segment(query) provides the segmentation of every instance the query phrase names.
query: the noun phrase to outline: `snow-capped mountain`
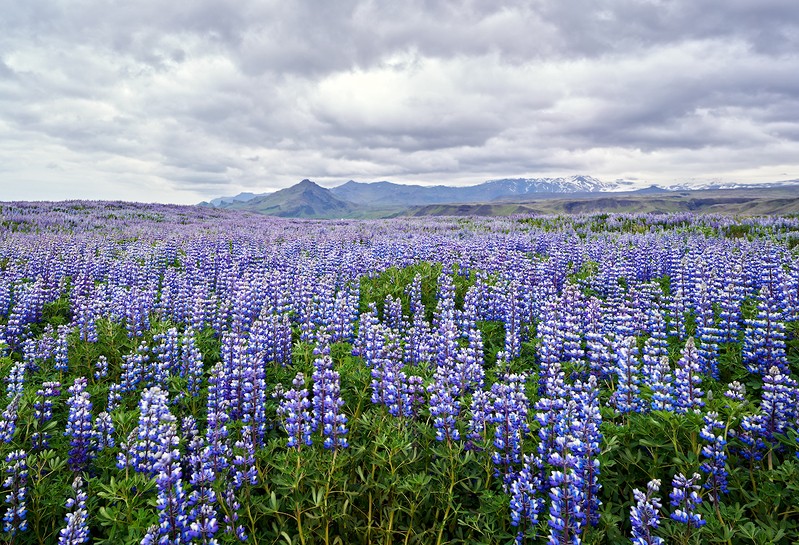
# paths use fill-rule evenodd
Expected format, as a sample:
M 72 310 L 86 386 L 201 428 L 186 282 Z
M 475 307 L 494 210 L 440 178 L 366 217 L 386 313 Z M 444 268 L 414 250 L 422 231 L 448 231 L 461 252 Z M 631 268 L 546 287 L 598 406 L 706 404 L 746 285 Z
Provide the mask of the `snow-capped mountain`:
M 778 188 L 787 188 L 796 187 L 799 191 L 799 179 L 794 179 L 771 182 L 751 183 L 727 182 L 720 180 L 702 181 L 694 180 L 686 182 L 682 182 L 667 186 L 661 186 L 665 189 L 673 191 L 719 190 L 738 189 L 755 189 Z
M 486 188 L 498 186 L 502 186 L 502 191 L 508 195 L 522 195 L 532 193 L 589 193 L 634 190 L 634 183 L 626 180 L 618 180 L 611 182 L 605 182 L 594 177 L 585 175 L 575 175 L 568 177 L 546 178 L 515 178 L 492 180 L 487 181 L 475 187 L 482 186 Z

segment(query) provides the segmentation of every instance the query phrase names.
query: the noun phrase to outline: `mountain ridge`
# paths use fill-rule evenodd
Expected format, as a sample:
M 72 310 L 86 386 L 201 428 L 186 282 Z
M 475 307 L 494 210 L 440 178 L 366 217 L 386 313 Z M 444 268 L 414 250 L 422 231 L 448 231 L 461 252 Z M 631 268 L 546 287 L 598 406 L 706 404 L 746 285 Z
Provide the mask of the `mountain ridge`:
M 575 200 L 559 212 L 569 214 L 573 210 L 613 210 L 620 207 L 641 205 L 642 199 L 651 201 L 644 208 L 657 201 L 664 210 L 683 210 L 687 202 L 661 196 L 716 192 L 713 198 L 716 208 L 733 204 L 728 198 L 735 191 L 749 191 L 744 197 L 739 197 L 738 204 L 756 200 L 759 191 L 787 189 L 789 193 L 781 196 L 790 199 L 795 189 L 799 189 L 799 179 L 761 184 L 722 184 L 710 181 L 703 186 L 682 184 L 666 188 L 655 184 L 631 190 L 632 182 L 624 180 L 605 182 L 591 176 L 577 175 L 558 178 L 506 178 L 491 180 L 472 186 L 428 186 L 397 184 L 389 181 L 366 183 L 351 180 L 331 188 L 325 188 L 308 179 L 273 193 L 257 194 L 249 192 L 200 203 L 204 206 L 242 210 L 284 217 L 315 218 L 362 218 L 407 215 L 447 214 L 446 209 L 457 215 L 467 213 L 492 215 L 509 213 L 517 205 L 524 205 L 520 209 L 540 209 L 542 201 Z M 712 204 L 697 201 L 693 206 L 701 208 Z M 770 206 L 759 201 L 759 209 L 767 210 Z M 529 208 L 531 200 L 539 203 L 533 208 Z M 555 210 L 553 205 L 543 207 Z

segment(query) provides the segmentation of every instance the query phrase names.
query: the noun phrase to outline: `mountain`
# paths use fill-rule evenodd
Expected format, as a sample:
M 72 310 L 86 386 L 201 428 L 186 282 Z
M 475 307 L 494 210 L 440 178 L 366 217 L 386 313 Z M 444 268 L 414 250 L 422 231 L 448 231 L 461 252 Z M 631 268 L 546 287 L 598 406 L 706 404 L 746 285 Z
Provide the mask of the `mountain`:
M 291 187 L 269 194 L 242 193 L 234 197 L 223 197 L 200 205 L 242 210 L 285 217 L 326 218 L 371 218 L 404 215 L 502 215 L 516 213 L 571 213 L 597 211 L 726 211 L 746 214 L 791 213 L 795 204 L 792 198 L 799 189 L 799 180 L 754 184 L 707 182 L 693 182 L 671 186 L 652 185 L 636 189 L 637 183 L 624 180 L 605 182 L 590 176 L 573 176 L 560 178 L 513 178 L 490 180 L 476 185 L 463 187 L 406 185 L 383 181 L 372 183 L 347 182 L 331 189 L 324 188 L 307 179 Z
M 628 189 L 632 182 L 620 180 L 613 182 L 603 182 L 591 176 L 580 175 L 562 178 L 513 178 L 490 180 L 477 185 L 456 187 L 439 185 L 435 186 L 405 185 L 385 181 L 370 183 L 360 183 L 351 180 L 342 185 L 331 188 L 332 193 L 340 198 L 360 205 L 379 206 L 411 206 L 431 204 L 481 202 L 533 194 L 594 193 Z
M 744 189 L 759 189 L 786 188 L 793 188 L 799 190 L 799 179 L 794 179 L 771 182 L 751 183 L 712 181 L 701 182 L 694 181 L 675 184 L 665 187 L 665 189 L 673 191 L 721 190 Z
M 225 208 L 235 203 L 248 201 L 258 197 L 267 196 L 269 193 L 256 194 L 251 192 L 242 192 L 235 196 L 221 197 L 213 199 L 208 203 L 214 207 Z
M 307 179 L 306 179 L 293 186 L 268 194 L 243 201 L 230 203 L 226 208 L 250 211 L 273 216 L 309 218 L 313 217 L 324 218 L 333 218 L 349 216 L 355 212 L 357 207 L 352 204 L 336 197 L 328 190 Z
M 780 186 L 771 188 L 717 189 L 682 191 L 666 191 L 657 187 L 631 192 L 550 196 L 542 198 L 534 196 L 513 201 L 496 201 L 484 203 L 444 204 L 409 207 L 404 215 L 415 216 L 501 216 L 516 214 L 569 214 L 592 213 L 665 213 L 682 212 L 751 215 L 782 215 L 799 213 L 799 194 L 792 187 Z

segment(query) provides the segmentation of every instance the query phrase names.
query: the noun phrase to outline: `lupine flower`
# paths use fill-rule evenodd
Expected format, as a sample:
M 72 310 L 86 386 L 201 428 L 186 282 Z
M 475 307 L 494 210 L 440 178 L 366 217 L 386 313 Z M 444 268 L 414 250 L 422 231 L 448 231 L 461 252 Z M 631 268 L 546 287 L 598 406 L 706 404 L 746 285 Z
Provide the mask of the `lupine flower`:
M 66 503 L 66 507 L 69 511 L 65 517 L 66 525 L 59 533 L 58 545 L 78 545 L 88 542 L 90 537 L 88 525 L 88 513 L 86 505 L 87 495 L 83 488 L 83 480 L 81 476 L 77 475 L 72 484 L 73 496 L 67 499 Z
M 430 414 L 433 418 L 437 441 L 456 441 L 460 439 L 460 433 L 456 426 L 457 418 L 460 411 L 460 401 L 456 398 L 457 393 L 445 368 L 440 367 L 435 371 L 433 382 L 427 387 L 430 394 Z
M 56 381 L 54 382 L 44 382 L 41 387 L 36 393 L 36 397 L 33 405 L 36 422 L 36 429 L 31 437 L 32 448 L 35 450 L 47 449 L 50 433 L 44 430 L 45 424 L 52 419 L 52 412 L 53 398 L 58 398 L 61 394 L 61 384 Z
M 132 446 L 133 454 L 133 466 L 135 470 L 150 476 L 156 476 L 156 467 L 161 461 L 165 452 L 170 451 L 178 445 L 178 439 L 174 430 L 176 426 L 176 419 L 169 411 L 167 393 L 157 386 L 142 391 L 139 407 L 140 414 L 138 423 L 136 443 Z
M 516 537 L 516 543 L 521 544 L 526 533 L 524 527 L 535 529 L 538 522 L 538 516 L 543 505 L 544 501 L 536 496 L 540 486 L 537 474 L 533 469 L 534 465 L 529 457 L 525 456 L 524 463 L 521 470 L 514 476 L 510 486 L 510 497 L 511 525 L 519 528 Z
M 16 431 L 16 424 L 18 416 L 18 411 L 21 398 L 21 394 L 17 393 L 11 400 L 0 417 L 0 441 L 7 443 L 11 442 Z
M 737 381 L 733 381 L 723 395 L 729 399 L 736 402 L 741 402 L 745 401 L 745 396 L 746 390 L 744 385 Z
M 588 524 L 595 526 L 599 523 L 601 502 L 598 497 L 601 486 L 599 481 L 600 467 L 600 457 L 602 437 L 600 430 L 602 422 L 599 400 L 599 391 L 596 376 L 590 376 L 587 382 L 578 382 L 573 386 L 572 394 L 577 406 L 575 421 L 571 426 L 571 430 L 577 441 L 573 450 L 578 459 L 575 469 L 580 473 L 583 488 L 582 493 L 583 503 L 582 510 L 585 515 L 585 519 Z
M 673 383 L 671 370 L 667 356 L 662 356 L 655 365 L 651 368 L 651 378 L 649 383 L 652 393 L 650 404 L 652 410 L 665 411 L 674 411 L 675 404 Z
M 235 537 L 242 542 L 246 541 L 247 537 L 244 527 L 238 523 L 238 510 L 241 509 L 241 503 L 235 498 L 235 493 L 232 487 L 226 488 L 222 503 L 225 511 L 224 522 L 224 532 Z
M 66 326 L 59 326 L 57 334 L 57 338 L 54 353 L 54 367 L 56 371 L 63 372 L 67 372 L 69 368 L 68 345 L 68 340 L 69 328 Z
M 557 413 L 553 430 L 555 437 L 547 462 L 553 469 L 549 477 L 550 516 L 548 521 L 549 531 L 549 543 L 553 544 L 574 542 L 578 540 L 581 529 L 586 523 L 586 514 L 584 510 L 586 488 L 583 479 L 584 472 L 581 466 L 581 459 L 584 448 L 579 438 L 574 434 L 577 412 L 577 402 L 571 399 L 562 410 Z
M 464 348 L 458 349 L 451 377 L 453 383 L 460 395 L 477 390 L 482 388 L 484 383 L 483 354 L 483 345 L 482 336 L 479 329 L 476 328 L 467 332 L 468 340 L 468 345 Z
M 674 520 L 686 524 L 690 527 L 698 528 L 707 523 L 702 518 L 701 514 L 695 512 L 696 507 L 702 503 L 702 500 L 698 493 L 700 489 L 698 482 L 701 476 L 695 472 L 689 480 L 681 473 L 674 477 L 672 484 L 674 488 L 670 494 L 671 506 L 675 508 L 670 517 Z
M 6 384 L 6 397 L 9 399 L 13 399 L 17 394 L 21 394 L 23 392 L 25 380 L 25 375 L 27 368 L 25 361 L 17 361 L 12 364 L 8 377 L 5 378 Z
M 467 441 L 465 447 L 469 450 L 482 450 L 482 446 L 487 442 L 486 430 L 487 424 L 493 420 L 493 408 L 491 400 L 486 392 L 482 390 L 477 390 L 472 396 L 470 408 L 470 419 L 468 425 L 468 430 Z
M 70 437 L 69 466 L 74 471 L 84 471 L 93 455 L 92 442 L 93 437 L 92 414 L 92 406 L 90 395 L 86 390 L 88 380 L 84 377 L 77 377 L 69 391 L 71 395 L 67 402 L 69 409 L 65 435 Z
M 255 462 L 255 447 L 253 441 L 253 434 L 249 426 L 243 426 L 241 431 L 242 439 L 236 442 L 234 446 L 244 454 L 238 454 L 232 459 L 233 475 L 233 484 L 234 488 L 239 489 L 245 482 L 255 486 L 258 482 L 258 477 Z
M 156 507 L 159 512 L 159 543 L 184 543 L 188 541 L 188 519 L 186 513 L 186 505 L 187 501 L 182 482 L 182 474 L 178 450 L 167 446 L 160 454 L 153 468 L 156 475 L 157 500 Z M 173 439 L 167 436 L 163 441 L 168 445 L 173 445 L 177 443 L 177 438 Z M 169 431 L 174 435 L 174 427 Z
M 230 450 L 227 439 L 228 435 L 227 423 L 230 418 L 228 412 L 229 401 L 226 396 L 224 379 L 225 369 L 221 361 L 212 368 L 208 387 L 206 429 L 206 441 L 211 470 L 217 475 L 229 466 Z
M 314 363 L 315 369 L 312 377 L 313 383 L 313 398 L 312 402 L 314 427 L 321 427 L 322 434 L 325 438 L 323 446 L 328 449 L 346 448 L 348 444 L 346 437 L 347 431 L 346 427 L 347 419 L 341 412 L 344 402 L 340 394 L 340 377 L 338 372 L 333 369 L 333 362 L 328 354 L 321 358 L 317 358 Z
M 710 412 L 703 417 L 704 425 L 700 433 L 700 437 L 709 443 L 702 447 L 701 454 L 707 460 L 701 464 L 700 470 L 708 476 L 703 486 L 710 491 L 710 495 L 715 505 L 719 503 L 721 494 L 727 493 L 727 471 L 725 465 L 727 458 L 725 450 L 726 442 L 723 432 L 725 428 L 724 423 L 718 419 L 718 413 Z M 723 433 L 717 433 L 720 429 Z
M 122 374 L 120 380 L 122 386 L 121 391 L 126 392 L 134 391 L 145 378 L 145 371 L 150 367 L 149 358 L 149 350 L 146 343 L 142 343 L 138 347 L 136 351 L 132 353 L 123 355 L 121 366 Z
M 118 407 L 122 400 L 121 389 L 122 389 L 121 384 L 117 383 L 113 383 L 109 385 L 108 397 L 106 407 L 106 412 L 111 413 Z
M 700 280 L 697 287 L 698 291 L 697 295 L 696 316 L 697 325 L 696 332 L 699 341 L 698 350 L 701 371 L 714 378 L 718 379 L 718 344 L 721 340 L 721 332 L 715 325 L 714 313 L 710 289 L 707 283 Z
M 7 455 L 5 459 L 6 467 L 5 471 L 6 477 L 2 487 L 8 491 L 4 502 L 8 507 L 3 518 L 3 530 L 12 536 L 19 532 L 27 531 L 27 510 L 26 506 L 28 473 L 27 462 L 27 453 L 23 450 L 14 450 Z
M 190 398 L 199 396 L 200 389 L 204 373 L 203 364 L 203 357 L 196 345 L 194 329 L 188 328 L 182 338 L 180 359 L 181 375 L 187 377 L 187 390 L 186 395 Z
M 788 364 L 785 349 L 785 323 L 781 321 L 782 312 L 779 306 L 778 294 L 774 293 L 773 286 L 766 285 L 758 293 L 758 312 L 756 318 L 746 321 L 747 325 L 744 338 L 743 351 L 744 364 L 749 372 L 765 375 L 772 366 L 777 366 L 783 374 L 789 372 Z
M 697 411 L 705 405 L 702 399 L 703 393 L 700 387 L 702 380 L 700 373 L 699 356 L 694 344 L 693 338 L 689 338 L 682 352 L 682 356 L 678 362 L 675 372 L 674 386 L 676 395 L 675 406 L 675 412 L 683 414 L 691 410 Z
M 192 457 L 191 463 L 193 467 L 190 481 L 193 488 L 188 500 L 189 510 L 187 520 L 189 524 L 187 534 L 190 538 L 205 544 L 215 543 L 214 536 L 218 530 L 217 515 L 215 508 L 216 500 L 216 494 L 213 488 L 215 477 L 208 455 L 210 449 L 206 448 Z
M 636 341 L 634 337 L 628 337 L 623 339 L 617 344 L 615 352 L 617 383 L 616 389 L 611 398 L 611 404 L 622 414 L 630 412 L 640 412 L 644 406 L 640 394 L 640 372 L 636 358 L 637 352 Z
M 632 527 L 632 532 L 633 536 L 632 541 L 633 545 L 661 545 L 665 543 L 664 539 L 653 535 L 652 532 L 659 528 L 660 520 L 660 510 L 662 506 L 659 498 L 655 496 L 659 489 L 661 483 L 659 479 L 653 479 L 647 485 L 647 491 L 645 493 L 636 488 L 633 492 L 636 503 L 631 509 L 630 519 Z
M 95 364 L 95 368 L 94 377 L 96 380 L 100 380 L 108 376 L 108 360 L 104 355 L 100 355 L 97 362 Z
M 284 393 L 278 408 L 278 415 L 284 417 L 284 428 L 288 436 L 287 447 L 300 449 L 303 444 L 310 446 L 312 442 L 312 422 L 309 410 L 308 391 L 306 387 L 303 373 L 298 373 L 292 382 L 293 387 Z
M 721 342 L 728 343 L 737 342 L 740 325 L 739 325 L 741 314 L 741 302 L 744 298 L 743 287 L 741 280 L 744 274 L 740 265 L 735 265 L 731 268 L 722 268 L 722 274 L 719 278 L 715 296 L 720 312 L 719 333 Z
M 98 452 L 102 451 L 106 448 L 113 447 L 115 444 L 114 436 L 115 429 L 112 418 L 108 412 L 104 411 L 98 414 L 94 422 L 92 446 L 93 449 Z
M 510 375 L 501 382 L 497 382 L 492 385 L 491 394 L 493 406 L 492 422 L 496 425 L 494 437 L 494 444 L 495 450 L 491 456 L 496 469 L 496 474 L 503 477 L 503 481 L 506 486 L 511 482 L 516 466 L 521 460 L 522 439 L 529 431 L 527 420 L 529 404 L 525 391 L 525 377 L 518 375 Z

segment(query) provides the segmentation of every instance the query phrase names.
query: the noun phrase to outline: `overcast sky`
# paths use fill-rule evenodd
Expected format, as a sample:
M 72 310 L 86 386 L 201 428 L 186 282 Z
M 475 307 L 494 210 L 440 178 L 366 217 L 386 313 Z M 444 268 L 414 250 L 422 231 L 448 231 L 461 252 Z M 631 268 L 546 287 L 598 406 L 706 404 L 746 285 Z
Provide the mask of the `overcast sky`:
M 423 1 L 73 0 L 0 0 L 0 200 L 86 198 L 192 203 L 222 195 L 276 190 L 308 177 L 329 187 L 348 180 L 470 184 L 493 178 L 589 174 L 608 181 L 620 178 L 664 184 L 689 180 L 761 181 L 799 178 L 799 5 L 796 0 L 617 0 Z

